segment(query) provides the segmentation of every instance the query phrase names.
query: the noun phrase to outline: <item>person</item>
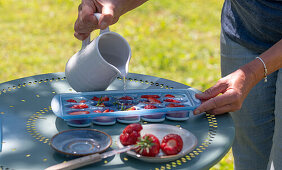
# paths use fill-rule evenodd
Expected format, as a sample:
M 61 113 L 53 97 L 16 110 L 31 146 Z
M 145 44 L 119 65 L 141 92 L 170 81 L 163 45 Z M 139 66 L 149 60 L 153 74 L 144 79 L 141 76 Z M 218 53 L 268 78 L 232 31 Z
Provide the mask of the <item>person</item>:
M 197 98 L 203 101 L 201 105 L 194 110 L 194 114 L 199 114 L 205 112 L 217 115 L 230 112 L 236 129 L 235 140 L 232 148 L 234 159 L 234 165 L 235 169 L 282 169 L 282 71 L 282 1 L 276 0 L 258 0 L 254 1 L 238 0 L 225 0 L 222 10 L 221 21 L 221 35 L 220 39 L 221 49 L 221 66 L 222 78 L 213 86 L 206 90 L 202 93 L 196 94 Z M 75 37 L 81 40 L 85 39 L 94 29 L 103 29 L 112 24 L 116 23 L 122 15 L 146 2 L 146 0 L 83 0 L 79 7 L 78 17 L 75 23 Z M 96 12 L 103 14 L 99 21 L 92 15 Z

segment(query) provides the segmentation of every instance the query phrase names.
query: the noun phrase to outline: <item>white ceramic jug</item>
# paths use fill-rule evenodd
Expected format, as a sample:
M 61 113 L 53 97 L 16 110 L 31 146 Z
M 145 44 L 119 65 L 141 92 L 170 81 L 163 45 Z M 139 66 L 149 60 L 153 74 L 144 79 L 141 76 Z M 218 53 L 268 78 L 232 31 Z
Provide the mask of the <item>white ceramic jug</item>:
M 66 78 L 71 87 L 78 92 L 94 91 L 101 90 L 105 90 L 118 75 L 125 77 L 128 72 L 128 66 L 131 56 L 131 50 L 129 45 L 127 41 L 120 35 L 114 32 L 110 32 L 108 28 L 104 30 L 100 30 L 100 35 L 90 43 L 90 36 L 82 42 L 82 49 L 70 58 L 66 65 L 65 72 Z M 94 15 L 99 19 L 100 14 L 95 13 Z

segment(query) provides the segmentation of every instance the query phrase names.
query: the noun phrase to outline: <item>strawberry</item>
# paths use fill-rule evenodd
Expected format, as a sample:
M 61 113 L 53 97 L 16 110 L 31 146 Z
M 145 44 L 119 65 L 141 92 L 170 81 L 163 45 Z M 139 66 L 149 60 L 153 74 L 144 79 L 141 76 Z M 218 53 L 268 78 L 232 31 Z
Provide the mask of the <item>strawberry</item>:
M 136 131 L 131 132 L 133 133 L 123 133 L 120 135 L 120 139 L 121 143 L 125 146 L 129 145 L 133 145 L 136 144 L 137 140 L 140 136 L 140 133 Z
M 124 96 L 119 98 L 121 100 L 133 100 L 133 98 L 129 96 Z
M 125 110 L 127 111 L 132 111 L 137 109 L 133 106 L 127 109 Z
M 114 110 L 107 109 L 103 111 L 103 113 L 112 112 L 114 112 Z
M 153 109 L 157 108 L 155 105 L 149 104 L 145 106 L 144 109 Z
M 101 99 L 95 96 L 90 100 L 96 101 L 100 101 L 98 100 Z
M 99 97 L 94 96 L 91 100 L 95 101 L 99 101 L 104 102 L 105 101 L 109 101 L 109 97 L 106 96 L 98 98 Z
M 178 103 L 182 103 L 180 101 L 173 99 L 168 98 L 168 99 L 163 100 L 166 102 Z
M 166 106 L 168 107 L 184 107 L 184 105 L 172 103 L 171 103 Z
M 148 99 L 150 103 L 161 103 L 161 101 L 157 99 L 152 97 L 148 97 L 147 99 Z
M 141 124 L 133 123 L 135 124 L 131 124 L 125 127 L 125 128 L 120 136 L 120 142 L 125 146 L 129 145 L 133 145 L 136 144 L 137 141 L 140 136 L 140 131 L 143 129 Z
M 75 112 L 71 112 L 67 114 L 74 115 L 78 115 L 89 114 L 91 112 L 87 111 L 73 111 Z
M 141 138 L 139 138 L 137 144 L 137 148 L 135 150 L 137 153 L 142 155 L 143 156 L 155 157 L 155 156 L 159 154 L 160 150 L 160 143 L 157 137 L 152 134 L 146 134 Z
M 102 97 L 101 100 L 102 101 L 109 101 L 109 97 L 105 96 L 106 97 Z
M 86 101 L 87 100 L 82 100 L 78 103 L 85 103 Z
M 134 131 L 140 132 L 143 128 L 141 124 L 136 123 L 132 123 L 134 124 L 131 124 L 125 127 L 125 128 L 122 133 L 132 133 Z
M 66 101 L 69 102 L 77 103 L 77 101 L 73 99 L 69 99 L 69 100 Z
M 98 113 L 102 113 L 102 111 L 100 110 L 95 110 L 92 112 Z
M 169 134 L 167 135 L 162 139 L 161 148 L 163 152 L 167 155 L 175 155 L 177 154 L 182 150 L 183 146 L 183 141 L 181 137 L 182 136 L 180 136 L 176 134 Z
M 160 96 L 156 95 L 142 95 L 141 98 L 160 98 Z
M 166 94 L 165 97 L 171 98 L 175 98 L 175 96 L 170 94 Z
M 77 105 L 73 105 L 71 108 L 75 109 L 79 109 L 88 108 L 88 105 L 84 104 L 75 104 Z

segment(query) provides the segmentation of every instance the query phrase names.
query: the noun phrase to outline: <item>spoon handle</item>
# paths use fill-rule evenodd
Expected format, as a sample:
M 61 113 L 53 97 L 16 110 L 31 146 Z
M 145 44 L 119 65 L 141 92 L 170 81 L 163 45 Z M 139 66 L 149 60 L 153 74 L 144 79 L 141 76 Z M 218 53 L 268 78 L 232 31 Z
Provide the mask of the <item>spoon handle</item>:
M 44 170 L 69 170 L 74 169 L 91 164 L 102 160 L 101 156 L 102 155 L 98 153 L 96 154 L 90 155 L 75 159 L 55 165 L 51 166 Z

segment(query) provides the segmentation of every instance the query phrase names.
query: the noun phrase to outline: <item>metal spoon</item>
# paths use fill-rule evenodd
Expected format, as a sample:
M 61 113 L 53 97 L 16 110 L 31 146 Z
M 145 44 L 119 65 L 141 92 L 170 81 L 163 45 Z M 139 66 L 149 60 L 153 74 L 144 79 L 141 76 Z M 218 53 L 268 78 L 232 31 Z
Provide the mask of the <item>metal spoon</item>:
M 98 153 L 82 157 L 65 162 L 49 167 L 46 169 L 44 170 L 69 170 L 77 168 L 88 165 L 94 163 L 111 156 L 121 153 L 126 152 L 136 147 L 136 145 L 130 145 L 122 148 L 118 149 L 117 149 L 103 153 L 102 154 Z

